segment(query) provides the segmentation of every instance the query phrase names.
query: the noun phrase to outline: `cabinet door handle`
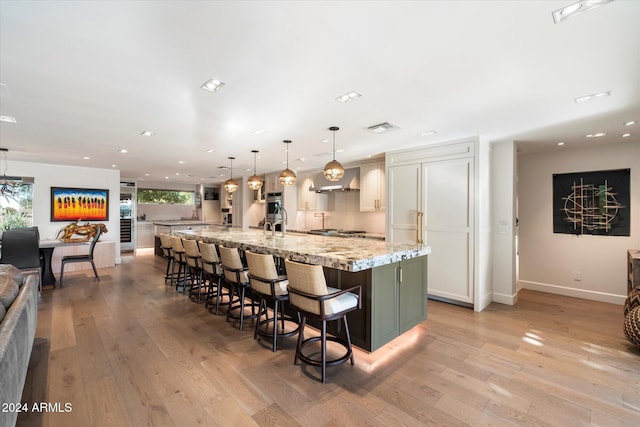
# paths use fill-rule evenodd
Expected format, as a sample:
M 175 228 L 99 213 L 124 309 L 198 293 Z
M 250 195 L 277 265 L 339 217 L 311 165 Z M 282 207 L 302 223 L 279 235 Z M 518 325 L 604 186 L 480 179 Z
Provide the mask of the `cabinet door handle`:
M 402 267 L 398 267 L 399 277 L 399 283 L 402 283 L 403 281 L 403 272 Z
M 423 224 L 422 220 L 424 215 L 424 213 L 418 210 L 417 215 L 417 242 L 419 243 L 423 243 Z

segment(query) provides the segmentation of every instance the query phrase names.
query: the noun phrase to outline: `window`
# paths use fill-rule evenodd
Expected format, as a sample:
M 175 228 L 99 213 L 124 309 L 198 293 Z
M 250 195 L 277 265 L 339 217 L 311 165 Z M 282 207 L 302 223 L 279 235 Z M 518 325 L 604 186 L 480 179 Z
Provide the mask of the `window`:
M 17 228 L 33 226 L 32 200 L 33 184 L 28 182 L 29 180 L 33 181 L 33 177 L 20 180 L 0 180 L 0 231 Z
M 195 204 L 194 196 L 194 192 L 190 191 L 163 190 L 147 189 L 138 189 L 137 196 L 138 203 L 155 204 L 168 204 L 191 205 Z

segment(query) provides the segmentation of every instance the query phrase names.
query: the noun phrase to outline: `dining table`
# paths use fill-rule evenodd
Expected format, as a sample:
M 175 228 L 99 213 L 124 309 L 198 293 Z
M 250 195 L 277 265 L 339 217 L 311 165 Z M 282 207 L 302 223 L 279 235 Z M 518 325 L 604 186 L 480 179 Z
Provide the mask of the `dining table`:
M 55 288 L 56 279 L 52 269 L 52 259 L 54 250 L 58 247 L 69 246 L 89 245 L 90 241 L 65 241 L 57 239 L 45 239 L 39 241 L 39 247 L 42 257 L 42 271 L 41 282 L 43 286 L 51 285 Z

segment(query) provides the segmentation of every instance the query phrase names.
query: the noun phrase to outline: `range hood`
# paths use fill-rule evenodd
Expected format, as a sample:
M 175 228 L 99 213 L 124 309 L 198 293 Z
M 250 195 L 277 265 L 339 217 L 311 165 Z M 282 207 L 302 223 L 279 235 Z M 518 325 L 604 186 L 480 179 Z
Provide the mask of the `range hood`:
M 327 193 L 335 191 L 359 191 L 359 168 L 353 168 L 351 169 L 346 169 L 343 178 L 338 181 L 329 181 L 325 178 L 323 173 L 321 172 L 315 177 L 312 184 L 309 188 L 309 191 L 320 193 Z

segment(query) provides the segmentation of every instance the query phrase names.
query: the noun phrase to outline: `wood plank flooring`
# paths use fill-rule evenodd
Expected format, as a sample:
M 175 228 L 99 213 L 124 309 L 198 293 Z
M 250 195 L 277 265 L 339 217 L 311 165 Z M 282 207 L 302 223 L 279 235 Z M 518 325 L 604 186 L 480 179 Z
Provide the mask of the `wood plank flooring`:
M 428 320 L 373 354 L 355 351 L 356 364 L 329 368 L 327 384 L 319 384 L 317 368 L 293 366 L 295 337 L 285 339 L 276 353 L 271 352 L 268 342 L 254 341 L 252 328 L 238 329 L 163 283 L 164 261 L 152 255 L 123 257 L 122 265 L 100 270 L 101 282 L 95 282 L 87 272 L 69 273 L 63 288 L 43 291 L 39 307 L 38 328 L 22 402 L 30 405 L 41 402 L 71 404 L 71 411 L 30 412 L 19 414 L 18 426 L 324 426 L 411 426 L 430 425 L 453 426 L 526 425 L 549 426 L 640 426 L 640 350 L 625 339 L 621 306 L 523 290 L 515 307 L 493 304 L 482 313 L 444 303 L 428 301 Z

